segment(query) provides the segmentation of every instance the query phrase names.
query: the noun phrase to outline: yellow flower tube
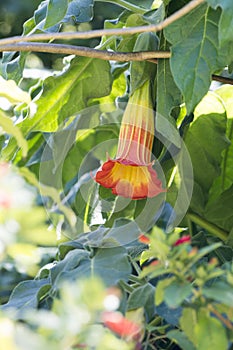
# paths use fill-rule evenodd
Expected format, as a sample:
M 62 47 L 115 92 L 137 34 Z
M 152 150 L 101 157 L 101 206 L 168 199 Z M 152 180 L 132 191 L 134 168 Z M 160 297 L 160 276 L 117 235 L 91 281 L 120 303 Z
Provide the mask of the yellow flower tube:
M 120 129 L 116 160 L 108 159 L 97 172 L 95 177 L 95 181 L 106 188 L 111 188 L 113 194 L 119 195 L 127 198 L 136 199 L 141 199 L 149 197 L 153 197 L 164 191 L 161 181 L 158 179 L 156 171 L 152 168 L 151 156 L 154 134 L 154 113 L 152 107 L 150 85 L 149 79 L 130 96 L 126 109 L 123 116 Z

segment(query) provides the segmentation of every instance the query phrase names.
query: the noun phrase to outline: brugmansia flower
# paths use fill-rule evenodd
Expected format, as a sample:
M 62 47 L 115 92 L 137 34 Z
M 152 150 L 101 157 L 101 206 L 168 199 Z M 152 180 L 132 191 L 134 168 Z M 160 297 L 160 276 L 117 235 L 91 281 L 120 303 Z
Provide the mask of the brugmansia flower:
M 142 199 L 148 197 L 153 197 L 164 191 L 161 181 L 158 179 L 156 171 L 152 168 L 151 156 L 154 134 L 154 116 L 150 93 L 150 82 L 146 81 L 143 86 L 139 88 L 131 95 L 122 119 L 119 136 L 117 153 L 115 161 L 109 158 L 107 160 L 97 172 L 95 177 L 95 181 L 106 188 L 111 188 L 113 194 L 119 195 L 127 198 L 138 199 Z

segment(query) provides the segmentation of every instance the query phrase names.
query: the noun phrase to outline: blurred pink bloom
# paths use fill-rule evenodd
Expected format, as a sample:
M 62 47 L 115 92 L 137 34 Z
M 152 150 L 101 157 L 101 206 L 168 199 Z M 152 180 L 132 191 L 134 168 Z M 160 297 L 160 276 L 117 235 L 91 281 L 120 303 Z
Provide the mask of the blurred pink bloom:
M 176 246 L 186 243 L 191 243 L 191 236 L 189 235 L 185 235 L 183 236 L 177 240 L 174 244 L 174 246 Z

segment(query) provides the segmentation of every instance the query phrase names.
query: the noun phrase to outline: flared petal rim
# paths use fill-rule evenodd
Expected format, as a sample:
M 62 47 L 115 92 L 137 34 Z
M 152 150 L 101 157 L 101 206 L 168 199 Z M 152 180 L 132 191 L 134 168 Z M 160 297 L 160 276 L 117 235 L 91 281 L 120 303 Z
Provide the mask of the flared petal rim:
M 95 177 L 95 181 L 101 185 L 106 188 L 111 188 L 113 194 L 122 196 L 122 197 L 134 199 L 143 199 L 149 197 L 154 197 L 167 190 L 162 188 L 162 182 L 158 179 L 156 171 L 153 168 L 151 163 L 147 165 L 140 165 L 127 162 L 126 165 L 124 160 L 119 159 L 115 160 L 108 159 L 97 172 Z

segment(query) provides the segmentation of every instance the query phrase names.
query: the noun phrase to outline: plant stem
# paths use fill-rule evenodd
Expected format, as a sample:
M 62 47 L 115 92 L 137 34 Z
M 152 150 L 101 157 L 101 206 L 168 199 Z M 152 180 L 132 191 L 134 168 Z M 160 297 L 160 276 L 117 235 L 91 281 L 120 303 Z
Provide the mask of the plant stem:
M 213 81 L 214 80 L 222 83 L 229 84 L 233 85 L 233 79 L 231 78 L 220 76 L 213 74 L 212 77 Z
M 115 4 L 120 6 L 130 11 L 141 14 L 143 14 L 148 11 L 147 10 L 137 6 L 131 3 L 127 2 L 123 0 L 94 0 L 97 2 L 106 2 Z
M 214 308 L 213 306 L 209 304 L 208 307 L 209 310 L 229 329 L 232 331 L 233 331 L 233 326 L 232 322 L 223 316 L 215 309 Z
M 224 241 L 227 240 L 228 236 L 228 233 L 222 229 L 215 225 L 209 222 L 203 218 L 193 213 L 188 213 L 187 216 L 191 221 L 200 226 L 219 238 Z
M 146 60 L 150 58 L 168 58 L 171 56 L 170 52 L 164 51 L 151 51 L 129 52 L 121 52 L 105 51 L 91 48 L 87 47 L 83 47 L 71 45 L 58 44 L 46 43 L 26 43 L 22 42 L 24 43 L 5 45 L 0 45 L 0 52 L 7 51 L 12 51 L 43 52 L 47 52 L 61 54 L 75 55 L 101 59 L 106 60 L 114 60 L 123 62 L 130 61 L 141 61 Z

